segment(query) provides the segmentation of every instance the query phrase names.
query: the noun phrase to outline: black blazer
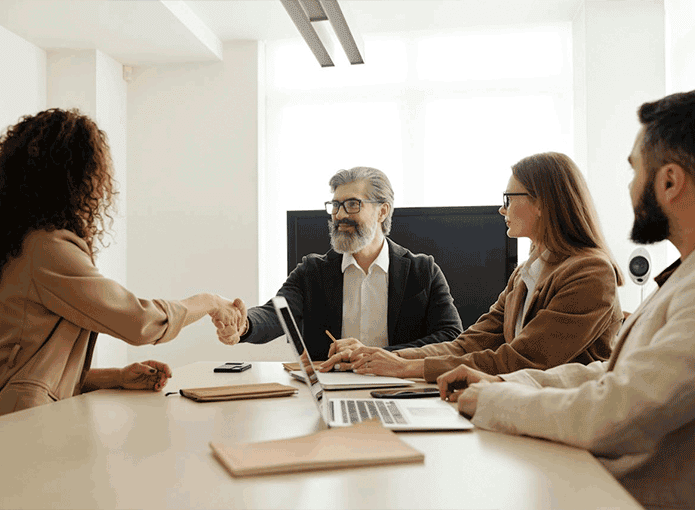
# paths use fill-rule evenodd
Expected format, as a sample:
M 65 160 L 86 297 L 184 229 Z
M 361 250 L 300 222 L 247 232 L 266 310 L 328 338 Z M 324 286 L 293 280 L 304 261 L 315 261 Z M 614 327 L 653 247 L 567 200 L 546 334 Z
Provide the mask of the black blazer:
M 462 330 L 460 318 L 449 291 L 449 287 L 441 270 L 431 255 L 415 254 L 387 239 L 389 250 L 388 315 L 388 349 L 390 350 L 454 340 Z M 343 274 L 341 270 L 342 255 L 330 249 L 325 255 L 312 254 L 305 256 L 288 278 L 276 295 L 285 297 L 313 360 L 317 361 L 326 360 L 331 342 L 324 330 L 329 330 L 337 338 L 342 332 Z M 266 304 L 248 309 L 249 329 L 240 341 L 258 344 L 268 342 L 284 334 L 273 307 L 269 300 Z

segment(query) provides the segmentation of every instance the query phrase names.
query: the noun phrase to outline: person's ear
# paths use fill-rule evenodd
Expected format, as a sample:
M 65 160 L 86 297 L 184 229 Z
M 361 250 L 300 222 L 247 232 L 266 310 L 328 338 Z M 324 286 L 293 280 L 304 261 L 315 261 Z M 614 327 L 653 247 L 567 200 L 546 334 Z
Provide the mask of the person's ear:
M 379 217 L 378 219 L 381 224 L 387 217 L 390 209 L 390 205 L 387 203 L 381 203 L 380 206 Z
M 655 194 L 662 197 L 667 203 L 671 202 L 680 195 L 686 183 L 687 173 L 681 166 L 675 163 L 668 163 L 657 170 L 654 178 Z

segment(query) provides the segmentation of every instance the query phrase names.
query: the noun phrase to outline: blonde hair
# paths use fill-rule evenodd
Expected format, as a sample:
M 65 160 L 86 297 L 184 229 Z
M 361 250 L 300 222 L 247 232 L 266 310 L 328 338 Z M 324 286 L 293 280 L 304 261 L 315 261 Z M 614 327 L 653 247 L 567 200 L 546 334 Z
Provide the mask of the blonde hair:
M 524 187 L 540 209 L 541 213 L 538 226 L 538 241 L 544 248 L 557 255 L 574 255 L 591 248 L 598 249 L 607 256 L 614 268 L 618 285 L 624 284 L 622 274 L 611 253 L 601 231 L 597 216 L 586 182 L 578 168 L 571 158 L 562 153 L 548 152 L 526 157 L 512 167 L 513 175 Z

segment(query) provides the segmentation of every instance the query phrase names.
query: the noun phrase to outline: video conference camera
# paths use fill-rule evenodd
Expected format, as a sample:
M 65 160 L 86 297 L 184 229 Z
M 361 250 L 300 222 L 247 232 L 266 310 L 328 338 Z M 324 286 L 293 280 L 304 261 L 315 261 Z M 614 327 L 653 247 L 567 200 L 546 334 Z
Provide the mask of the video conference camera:
M 647 283 L 651 270 L 651 259 L 649 253 L 645 248 L 639 247 L 633 251 L 629 259 L 628 270 L 630 277 L 635 284 L 640 285 Z

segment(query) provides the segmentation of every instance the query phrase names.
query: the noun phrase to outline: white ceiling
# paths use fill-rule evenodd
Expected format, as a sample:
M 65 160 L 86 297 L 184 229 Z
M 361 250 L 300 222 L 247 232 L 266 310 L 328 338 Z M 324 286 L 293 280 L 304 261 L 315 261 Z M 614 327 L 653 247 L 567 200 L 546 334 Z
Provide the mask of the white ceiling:
M 62 48 L 81 49 L 99 49 L 124 64 L 131 65 L 192 61 L 207 61 L 221 59 L 221 43 L 232 40 L 273 40 L 299 37 L 298 33 L 279 0 L 0 0 L 0 26 L 47 50 Z M 465 27 L 571 21 L 583 0 L 340 0 L 351 28 L 360 35 L 380 33 L 449 30 Z

